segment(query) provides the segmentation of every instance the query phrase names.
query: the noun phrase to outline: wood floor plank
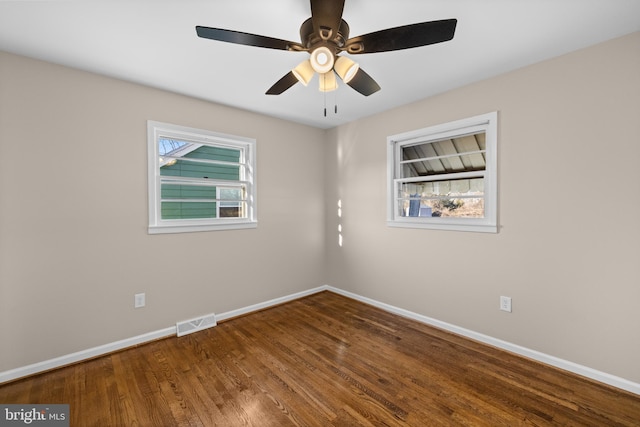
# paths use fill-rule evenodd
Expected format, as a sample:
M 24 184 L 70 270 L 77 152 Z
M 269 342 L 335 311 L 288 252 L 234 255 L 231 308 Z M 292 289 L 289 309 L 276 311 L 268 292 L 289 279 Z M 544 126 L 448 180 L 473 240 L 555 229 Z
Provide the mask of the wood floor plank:
M 640 397 L 387 312 L 329 292 L 323 292 L 299 300 L 224 322 L 213 328 L 182 337 L 168 338 L 39 375 L 0 385 L 0 403 L 69 403 L 71 426 L 275 426 L 492 426 L 640 426 Z

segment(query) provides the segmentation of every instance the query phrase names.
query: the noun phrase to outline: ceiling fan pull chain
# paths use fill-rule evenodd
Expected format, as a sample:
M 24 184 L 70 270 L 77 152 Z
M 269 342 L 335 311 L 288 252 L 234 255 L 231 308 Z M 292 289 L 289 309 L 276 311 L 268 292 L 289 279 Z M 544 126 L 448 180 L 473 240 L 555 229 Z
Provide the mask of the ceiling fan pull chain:
M 326 95 L 326 91 L 323 92 L 324 108 L 324 117 L 327 117 L 326 98 L 328 96 Z M 323 83 L 325 83 L 325 74 L 321 74 L 320 77 L 321 78 L 323 79 Z

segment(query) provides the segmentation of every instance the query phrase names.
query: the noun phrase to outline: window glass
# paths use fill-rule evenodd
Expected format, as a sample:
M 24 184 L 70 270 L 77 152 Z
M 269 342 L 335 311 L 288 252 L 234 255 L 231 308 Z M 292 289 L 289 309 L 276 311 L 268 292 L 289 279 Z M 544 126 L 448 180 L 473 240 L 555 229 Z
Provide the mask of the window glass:
M 255 225 L 254 163 L 255 165 L 254 140 L 155 122 L 149 122 L 150 168 L 150 232 L 170 232 L 233 228 L 244 228 L 243 224 Z
M 388 196 L 388 224 L 392 226 L 497 232 L 497 112 L 388 137 L 388 169 L 389 173 Z
M 401 202 L 398 204 L 400 216 L 480 218 L 484 218 L 484 178 L 472 178 L 468 179 L 425 181 L 406 183 L 400 183 Z

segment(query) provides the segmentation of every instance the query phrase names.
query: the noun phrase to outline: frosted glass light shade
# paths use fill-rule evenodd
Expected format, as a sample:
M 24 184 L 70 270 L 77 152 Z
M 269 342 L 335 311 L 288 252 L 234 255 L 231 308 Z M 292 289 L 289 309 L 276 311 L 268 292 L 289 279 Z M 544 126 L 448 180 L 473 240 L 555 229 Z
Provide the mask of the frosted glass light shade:
M 336 76 L 332 70 L 328 72 L 320 75 L 319 78 L 319 88 L 321 92 L 327 92 L 332 91 L 337 89 L 338 87 Z
M 356 63 L 349 58 L 343 56 L 339 56 L 336 61 L 334 68 L 336 72 L 345 83 L 349 83 L 355 75 L 359 69 L 359 64 Z
M 307 86 L 309 82 L 312 78 L 314 74 L 314 71 L 310 62 L 310 60 L 305 60 L 293 69 L 292 72 L 297 79 L 305 86 Z
M 334 56 L 330 49 L 325 46 L 322 46 L 317 48 L 311 53 L 310 58 L 310 62 L 313 69 L 320 74 L 326 73 L 333 69 L 334 61 Z

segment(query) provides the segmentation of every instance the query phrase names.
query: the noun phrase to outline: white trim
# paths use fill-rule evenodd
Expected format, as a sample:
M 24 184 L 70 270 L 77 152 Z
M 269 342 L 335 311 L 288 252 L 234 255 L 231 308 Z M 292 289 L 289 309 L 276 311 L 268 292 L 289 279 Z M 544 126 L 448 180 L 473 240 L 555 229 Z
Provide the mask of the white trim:
M 445 230 L 454 231 L 473 232 L 496 233 L 498 228 L 494 225 L 475 224 L 463 223 L 443 223 L 437 224 L 431 223 L 427 224 L 421 221 L 408 218 L 406 219 L 391 221 L 387 221 L 387 227 L 410 228 L 414 229 L 418 228 L 434 230 Z
M 155 331 L 88 349 L 40 362 L 6 371 L 0 373 L 0 385 L 6 382 L 58 368 L 101 356 L 141 344 L 148 343 L 155 340 L 175 335 L 177 331 L 175 324 L 174 326 Z M 320 287 L 274 299 L 217 315 L 215 317 L 218 322 L 271 307 L 294 300 L 326 290 L 327 286 Z
M 179 233 L 198 232 L 222 230 L 248 229 L 257 228 L 257 221 L 249 223 L 241 222 L 233 224 L 232 222 L 215 224 L 198 224 L 186 225 L 164 226 L 148 226 L 148 234 L 158 234 Z
M 326 286 L 327 290 L 376 307 L 388 312 L 395 314 L 457 334 L 507 351 L 571 372 L 578 375 L 640 395 L 640 383 L 636 383 L 629 380 L 600 371 L 550 355 L 505 341 L 464 328 L 403 309 L 330 286 Z
M 148 120 L 147 124 L 148 212 L 148 234 L 178 233 L 257 228 L 256 163 L 256 140 L 252 138 L 225 134 L 202 129 L 193 128 Z M 211 218 L 162 220 L 161 215 L 161 186 L 163 181 L 187 182 L 192 184 L 216 186 L 223 185 L 231 187 L 245 185 L 247 196 L 245 202 L 247 209 L 247 217 L 232 219 Z M 241 152 L 240 162 L 212 162 L 218 164 L 235 164 L 241 166 L 242 173 L 239 180 L 232 181 L 212 180 L 205 181 L 181 177 L 161 176 L 159 172 L 159 165 L 158 139 L 162 136 L 204 145 L 232 148 Z
M 387 226 L 394 227 L 497 233 L 498 229 L 497 196 L 497 166 L 498 112 L 494 111 L 476 116 L 389 136 L 387 138 Z M 444 180 L 466 176 L 484 176 L 484 218 L 457 218 L 451 222 L 449 218 L 431 217 L 423 217 L 415 218 L 401 217 L 398 212 L 397 202 L 400 198 L 398 192 L 398 183 Z M 453 137 L 476 133 L 485 131 L 486 146 L 485 150 L 486 160 L 485 170 L 479 173 L 445 173 L 436 175 L 413 178 L 398 178 L 397 166 L 408 162 L 401 161 L 401 147 L 432 142 Z
M 219 322 L 265 309 L 298 299 L 324 291 L 329 288 L 325 285 L 319 287 L 278 298 L 266 301 L 266 302 L 256 304 L 235 310 L 216 315 L 216 318 Z
M 376 307 L 388 312 L 448 331 L 564 370 L 635 394 L 640 395 L 640 384 L 635 382 L 543 353 L 445 322 L 422 315 L 328 285 L 322 286 L 220 314 L 215 316 L 218 322 L 265 309 L 324 291 L 330 291 Z M 107 354 L 116 351 L 176 334 L 176 326 L 167 328 L 111 343 L 45 361 L 6 371 L 0 373 L 0 384 L 20 378 L 50 370 Z
M 5 382 L 47 371 L 100 356 L 140 344 L 146 343 L 173 335 L 177 332 L 175 326 L 160 330 L 99 346 L 40 362 L 6 371 L 0 373 L 0 385 Z

